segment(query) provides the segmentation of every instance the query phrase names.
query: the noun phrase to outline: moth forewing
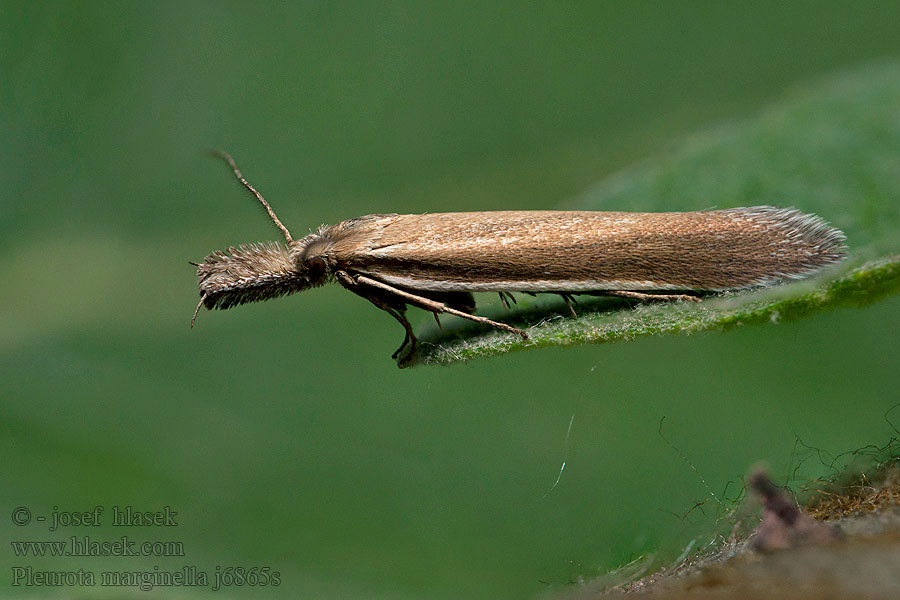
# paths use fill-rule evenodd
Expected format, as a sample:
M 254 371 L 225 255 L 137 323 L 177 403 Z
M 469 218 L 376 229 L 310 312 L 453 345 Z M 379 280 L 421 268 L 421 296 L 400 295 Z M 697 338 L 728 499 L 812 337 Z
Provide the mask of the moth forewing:
M 221 309 L 303 291 L 332 279 L 391 315 L 404 326 L 405 340 L 394 356 L 406 349 L 400 365 L 413 359 L 417 341 L 405 313 L 408 304 L 433 312 L 455 315 L 528 337 L 523 330 L 476 315 L 472 292 L 499 292 L 506 299 L 514 292 L 561 294 L 572 311 L 571 294 L 617 295 L 640 300 L 698 299 L 690 293 L 742 289 L 805 277 L 846 257 L 843 234 L 815 215 L 767 206 L 678 213 L 648 213 L 565 211 L 512 211 L 426 214 L 420 215 L 374 214 L 323 227 L 296 241 L 262 196 L 247 182 L 228 155 L 220 152 L 238 179 L 259 200 L 284 235 L 287 245 L 271 242 L 241 246 L 209 254 L 197 267 L 202 307 Z
M 713 211 L 669 213 L 583 212 L 567 211 L 522 211 L 394 215 L 334 253 L 339 261 L 386 282 L 409 289 L 441 291 L 554 292 L 587 292 L 613 290 L 652 291 L 720 291 L 771 284 L 779 280 L 803 277 L 844 257 L 843 235 L 817 217 L 792 209 L 754 207 Z

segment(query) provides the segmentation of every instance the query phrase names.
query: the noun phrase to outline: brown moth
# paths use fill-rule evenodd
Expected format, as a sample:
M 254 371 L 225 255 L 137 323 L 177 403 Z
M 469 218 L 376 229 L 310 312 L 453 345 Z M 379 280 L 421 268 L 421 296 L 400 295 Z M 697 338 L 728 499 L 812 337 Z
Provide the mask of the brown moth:
M 219 153 L 243 185 L 254 194 L 284 235 L 287 243 L 269 242 L 244 245 L 210 253 L 197 267 L 201 299 L 191 323 L 192 327 L 201 306 L 221 309 L 298 292 L 334 281 L 393 316 L 405 329 L 405 338 L 394 358 L 409 347 L 400 364 L 413 359 L 417 340 L 405 315 L 407 304 L 435 313 L 447 313 L 527 337 L 524 330 L 474 314 L 473 292 L 499 292 L 505 305 L 512 292 L 561 294 L 570 308 L 572 294 L 610 295 L 641 300 L 700 300 L 695 294 L 755 287 L 805 277 L 846 257 L 845 235 L 817 216 L 796 210 L 764 206 L 678 213 L 647 213 L 568 211 L 508 211 L 406 215 L 372 214 L 323 227 L 296 241 L 260 193 L 245 180 L 230 155 Z

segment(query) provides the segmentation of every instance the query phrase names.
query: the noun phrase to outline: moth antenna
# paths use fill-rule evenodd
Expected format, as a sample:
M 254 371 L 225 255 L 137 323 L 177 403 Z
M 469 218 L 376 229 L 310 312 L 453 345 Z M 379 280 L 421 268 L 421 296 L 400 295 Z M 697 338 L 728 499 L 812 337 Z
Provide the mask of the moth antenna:
M 193 328 L 200 309 L 206 299 L 208 294 L 204 294 L 201 299 L 196 308 L 191 321 L 191 328 Z
M 269 215 L 277 227 L 282 231 L 286 238 L 288 244 L 292 243 L 293 239 L 289 231 L 277 216 L 272 208 L 260 193 L 244 178 L 232 157 L 226 152 L 219 150 L 211 150 L 210 153 L 214 156 L 224 159 L 228 163 L 236 177 L 242 184 L 247 189 L 254 195 L 267 211 Z

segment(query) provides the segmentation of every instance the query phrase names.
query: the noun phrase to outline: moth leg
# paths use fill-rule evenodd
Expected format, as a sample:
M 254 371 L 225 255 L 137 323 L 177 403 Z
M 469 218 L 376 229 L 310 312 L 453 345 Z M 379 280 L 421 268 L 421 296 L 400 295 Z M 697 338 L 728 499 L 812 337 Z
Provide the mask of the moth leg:
M 400 363 L 406 363 L 415 355 L 417 348 L 417 339 L 414 334 L 411 324 L 406 318 L 402 310 L 392 306 L 376 295 L 371 293 L 360 285 L 351 277 L 346 273 L 342 271 L 337 271 L 335 275 L 341 285 L 367 300 L 380 309 L 385 311 L 394 318 L 404 327 L 405 335 L 403 342 L 390 357 L 395 360 L 408 345 L 409 351 Z
M 510 301 L 513 304 L 517 304 L 516 298 L 512 293 L 508 292 L 504 292 L 500 291 L 502 292 L 498 292 L 501 302 L 506 309 L 510 311 L 511 307 Z
M 621 297 L 626 298 L 649 302 L 652 301 L 685 301 L 700 302 L 702 298 L 688 294 L 650 294 L 638 292 L 621 290 L 612 290 L 610 291 L 604 291 L 599 293 L 600 295 Z
M 492 326 L 496 328 L 518 334 L 524 339 L 528 339 L 527 332 L 503 323 L 467 313 L 450 307 L 440 302 L 419 296 L 374 279 L 361 275 L 355 275 L 356 283 L 372 287 L 392 294 L 397 297 L 401 298 L 405 301 L 435 313 L 445 313 L 464 318 L 475 322 Z
M 412 326 L 406 318 L 404 312 L 394 308 L 384 303 L 376 297 L 365 297 L 377 307 L 383 310 L 393 317 L 404 327 L 405 335 L 403 342 L 391 356 L 392 359 L 396 359 L 408 344 L 410 347 L 410 351 L 404 359 L 404 362 L 416 353 L 417 345 L 417 340 L 413 333 Z
M 566 293 L 562 293 L 558 295 L 560 295 L 564 300 L 566 304 L 570 311 L 572 317 L 574 318 L 578 317 L 576 312 L 573 305 L 576 301 L 574 299 L 571 294 Z
M 391 358 L 396 359 L 408 344 L 410 349 L 404 360 L 405 361 L 414 355 L 417 349 L 417 340 L 413 334 L 412 327 L 408 320 L 406 319 L 404 314 L 388 307 L 382 308 L 402 324 L 405 330 L 405 336 L 402 343 L 392 355 Z

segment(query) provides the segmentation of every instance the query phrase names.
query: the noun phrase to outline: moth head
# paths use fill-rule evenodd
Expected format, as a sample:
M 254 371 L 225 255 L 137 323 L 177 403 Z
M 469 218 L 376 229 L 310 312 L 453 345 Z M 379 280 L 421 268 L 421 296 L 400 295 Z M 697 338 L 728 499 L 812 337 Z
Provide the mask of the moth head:
M 226 309 L 246 303 L 261 301 L 303 291 L 319 283 L 320 278 L 303 264 L 293 262 L 287 248 L 282 244 L 275 242 L 264 242 L 233 247 L 211 253 L 197 266 L 198 281 L 201 298 L 192 320 L 192 325 L 201 306 L 211 309 Z
M 302 291 L 324 282 L 327 277 L 327 267 L 323 258 L 316 256 L 305 257 L 303 261 L 291 256 L 291 250 L 305 240 L 295 241 L 263 196 L 244 178 L 231 156 L 221 151 L 212 151 L 213 155 L 223 159 L 229 166 L 240 183 L 255 196 L 272 221 L 283 233 L 287 245 L 275 242 L 258 243 L 232 247 L 207 255 L 202 263 L 191 263 L 197 266 L 198 281 L 201 299 L 194 313 L 191 323 L 192 328 L 202 305 L 209 309 L 226 309 L 246 303 L 266 300 Z

